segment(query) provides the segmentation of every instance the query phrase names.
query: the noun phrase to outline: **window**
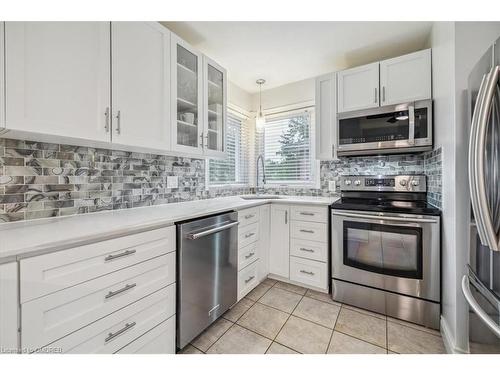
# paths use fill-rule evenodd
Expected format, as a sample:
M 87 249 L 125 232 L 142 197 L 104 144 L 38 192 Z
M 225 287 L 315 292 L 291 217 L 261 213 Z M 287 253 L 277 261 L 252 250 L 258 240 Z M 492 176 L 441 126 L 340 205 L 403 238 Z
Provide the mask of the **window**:
M 228 114 L 226 141 L 227 158 L 222 159 L 210 159 L 208 162 L 208 186 L 232 184 L 248 184 L 249 138 L 248 126 L 247 122 L 243 117 L 233 113 Z
M 261 152 L 264 156 L 265 162 L 266 184 L 293 185 L 316 185 L 316 178 L 318 165 L 314 157 L 313 113 L 309 110 L 307 111 L 299 111 L 289 112 L 278 117 L 271 117 L 267 119 L 260 143 Z

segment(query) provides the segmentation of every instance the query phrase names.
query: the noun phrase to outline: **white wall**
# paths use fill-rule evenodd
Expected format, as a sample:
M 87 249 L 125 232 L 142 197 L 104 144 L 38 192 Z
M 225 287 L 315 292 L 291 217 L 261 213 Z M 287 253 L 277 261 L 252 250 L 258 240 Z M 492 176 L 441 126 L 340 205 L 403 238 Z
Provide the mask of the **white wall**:
M 468 350 L 468 327 L 467 320 L 468 308 L 462 294 L 460 281 L 468 261 L 467 235 L 468 231 L 468 206 L 467 155 L 469 119 L 467 112 L 468 105 L 466 96 L 467 80 L 471 69 L 486 50 L 500 35 L 500 22 L 456 22 L 436 22 L 431 33 L 430 45 L 433 49 L 432 54 L 435 139 L 436 146 L 443 146 L 443 184 L 442 299 L 443 327 L 452 350 L 460 352 Z
M 252 95 L 230 81 L 229 80 L 228 87 L 228 103 L 235 105 L 240 108 L 246 111 L 250 112 L 252 109 Z
M 262 104 L 263 110 L 268 110 L 296 104 L 299 104 L 310 101 L 314 101 L 315 95 L 315 78 L 312 78 L 295 82 L 268 90 L 265 90 L 265 85 L 263 86 L 262 97 Z M 252 95 L 253 110 L 258 110 L 259 106 L 259 93 L 257 93 Z

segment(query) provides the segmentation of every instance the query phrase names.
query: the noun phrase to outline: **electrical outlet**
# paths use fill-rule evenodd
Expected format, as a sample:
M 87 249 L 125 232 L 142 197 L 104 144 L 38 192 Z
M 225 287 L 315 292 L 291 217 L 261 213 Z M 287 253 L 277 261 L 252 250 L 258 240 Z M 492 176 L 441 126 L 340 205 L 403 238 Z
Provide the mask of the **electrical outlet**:
M 167 188 L 178 188 L 178 176 L 167 176 Z
M 330 180 L 328 183 L 328 188 L 330 192 L 335 192 L 336 190 L 336 181 L 334 180 Z

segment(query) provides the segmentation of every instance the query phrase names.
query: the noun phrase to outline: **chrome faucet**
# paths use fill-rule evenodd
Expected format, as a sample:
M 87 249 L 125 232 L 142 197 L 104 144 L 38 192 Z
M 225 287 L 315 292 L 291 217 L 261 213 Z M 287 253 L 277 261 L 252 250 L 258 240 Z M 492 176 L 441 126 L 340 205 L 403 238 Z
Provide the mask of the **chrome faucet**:
M 264 187 L 266 183 L 265 169 L 264 158 L 262 154 L 260 154 L 257 159 L 256 164 L 256 190 L 258 193 L 259 189 L 259 160 L 261 161 L 262 169 L 262 177 L 263 185 L 262 190 L 264 190 Z

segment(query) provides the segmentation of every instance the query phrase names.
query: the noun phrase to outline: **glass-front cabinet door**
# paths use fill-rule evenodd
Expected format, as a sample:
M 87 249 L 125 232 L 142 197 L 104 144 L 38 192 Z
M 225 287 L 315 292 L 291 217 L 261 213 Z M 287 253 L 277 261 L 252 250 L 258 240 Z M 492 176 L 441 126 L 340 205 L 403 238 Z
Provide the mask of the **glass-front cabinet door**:
M 202 154 L 204 142 L 203 134 L 204 130 L 203 102 L 202 95 L 203 84 L 202 55 L 196 51 L 188 44 L 177 36 L 172 34 L 171 52 L 172 62 L 172 143 L 172 150 L 190 154 Z
M 225 148 L 225 135 L 227 112 L 226 113 L 227 103 L 227 85 L 226 72 L 223 68 L 205 55 L 203 58 L 204 75 L 203 79 L 204 83 L 204 120 L 205 128 L 203 133 L 204 141 L 204 151 L 207 156 L 211 156 L 220 157 L 224 156 Z

